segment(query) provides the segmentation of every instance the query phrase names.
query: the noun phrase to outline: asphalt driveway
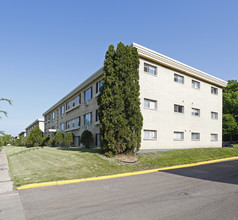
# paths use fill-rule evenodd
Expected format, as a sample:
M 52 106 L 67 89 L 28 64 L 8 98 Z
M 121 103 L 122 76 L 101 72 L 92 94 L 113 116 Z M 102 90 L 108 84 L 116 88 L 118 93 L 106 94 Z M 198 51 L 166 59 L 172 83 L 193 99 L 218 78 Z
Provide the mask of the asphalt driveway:
M 113 179 L 78 183 L 66 185 L 35 188 L 19 191 L 20 196 L 27 219 L 113 219 L 200 219 L 238 219 L 238 160 L 218 163 L 154 173 Z

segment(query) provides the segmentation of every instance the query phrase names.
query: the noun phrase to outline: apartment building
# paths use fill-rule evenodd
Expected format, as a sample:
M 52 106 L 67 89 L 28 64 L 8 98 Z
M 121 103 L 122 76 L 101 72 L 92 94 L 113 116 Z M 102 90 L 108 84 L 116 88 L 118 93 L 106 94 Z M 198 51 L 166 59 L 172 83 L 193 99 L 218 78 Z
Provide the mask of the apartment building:
M 27 136 L 26 135 L 26 131 L 22 131 L 22 132 L 18 134 L 19 138 Z
M 222 90 L 227 84 L 227 82 L 191 67 L 168 57 L 137 44 L 133 42 L 132 46 L 138 49 L 140 64 L 139 69 L 141 110 L 143 117 L 143 123 L 141 149 L 159 149 L 209 147 L 220 147 L 222 142 Z M 101 68 L 84 82 L 64 97 L 43 114 L 45 119 L 45 135 L 52 136 L 58 129 L 64 132 L 71 131 L 74 135 L 74 146 L 80 146 L 80 136 L 85 129 L 90 130 L 94 135 L 95 142 L 93 146 L 100 146 L 99 125 L 97 97 L 102 88 L 103 68 Z
M 38 119 L 36 120 L 32 123 L 25 129 L 26 131 L 26 136 L 28 136 L 29 135 L 31 130 L 37 126 L 39 126 L 40 129 L 43 133 L 45 129 L 44 124 L 44 119 Z

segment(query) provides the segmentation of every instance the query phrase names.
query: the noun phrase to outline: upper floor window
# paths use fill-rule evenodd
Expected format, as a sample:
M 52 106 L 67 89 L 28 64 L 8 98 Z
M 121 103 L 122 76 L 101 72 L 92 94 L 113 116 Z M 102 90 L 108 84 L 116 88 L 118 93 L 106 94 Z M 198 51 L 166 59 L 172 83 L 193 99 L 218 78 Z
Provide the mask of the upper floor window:
M 84 92 L 84 100 L 85 104 L 88 104 L 88 101 L 92 99 L 92 87 L 91 87 L 85 91 Z
M 218 141 L 218 134 L 211 134 L 211 141 Z
M 218 94 L 218 89 L 214 87 L 211 87 L 211 93 L 214 94 Z
M 99 80 L 96 84 L 96 93 L 102 92 L 101 91 L 103 87 L 102 79 L 100 82 Z
M 66 105 L 66 110 L 69 110 L 70 108 L 70 102 L 67 102 Z
M 65 105 L 61 106 L 60 110 L 61 114 L 61 115 L 65 113 L 65 106 L 63 106 Z
M 144 63 L 144 71 L 148 73 L 153 75 L 157 75 L 157 67 L 149 65 L 149 64 Z
M 54 121 L 55 117 L 55 112 L 52 112 L 52 118 Z
M 216 112 L 211 112 L 211 118 L 214 119 L 218 119 L 218 113 Z
M 99 121 L 98 110 L 98 108 L 95 113 L 95 121 Z
M 73 119 L 72 122 L 72 127 L 75 127 L 75 119 Z
M 144 130 L 144 139 L 147 140 L 156 140 L 157 138 L 157 131 L 155 130 Z
M 48 118 L 49 121 L 51 119 L 51 115 L 49 113 Z
M 79 94 L 78 97 L 78 104 L 81 104 L 81 94 Z
M 195 116 L 200 116 L 200 109 L 192 108 L 192 115 Z
M 174 132 L 174 138 L 172 139 L 177 140 L 179 141 L 184 140 L 184 132 Z
M 193 80 L 192 81 L 192 88 L 199 89 L 200 89 L 200 82 Z
M 92 113 L 88 113 L 84 115 L 84 126 L 87 126 L 92 124 Z
M 60 125 L 61 131 L 64 131 L 64 123 L 61 123 Z
M 157 101 L 146 99 L 144 99 L 144 108 L 152 109 L 156 109 L 157 107 Z
M 81 120 L 80 115 L 77 119 L 77 123 L 79 127 L 81 123 L 81 122 L 80 118 Z
M 72 103 L 72 107 L 76 106 L 75 105 L 75 98 L 73 98 Z
M 191 137 L 192 141 L 199 141 L 200 139 L 200 133 L 191 133 Z
M 184 76 L 178 75 L 179 74 L 174 74 L 174 81 L 180 83 L 182 83 L 183 85 L 184 81 Z
M 69 129 L 70 127 L 70 121 L 67 121 L 66 124 L 66 129 Z
M 174 112 L 180 113 L 184 113 L 184 106 L 178 105 L 175 104 L 174 107 Z

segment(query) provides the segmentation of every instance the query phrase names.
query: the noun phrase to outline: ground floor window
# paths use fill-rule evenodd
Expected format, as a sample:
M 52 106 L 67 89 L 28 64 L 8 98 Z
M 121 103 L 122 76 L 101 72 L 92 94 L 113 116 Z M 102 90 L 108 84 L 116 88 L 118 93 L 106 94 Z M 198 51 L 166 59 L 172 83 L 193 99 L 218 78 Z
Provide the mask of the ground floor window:
M 192 141 L 199 141 L 200 139 L 200 133 L 191 133 L 191 137 Z
M 157 131 L 155 130 L 144 130 L 144 139 L 147 140 L 156 140 L 157 138 Z
M 175 131 L 174 134 L 174 140 L 179 141 L 185 140 L 184 139 L 184 132 L 179 132 Z
M 218 134 L 211 134 L 211 141 L 218 141 Z

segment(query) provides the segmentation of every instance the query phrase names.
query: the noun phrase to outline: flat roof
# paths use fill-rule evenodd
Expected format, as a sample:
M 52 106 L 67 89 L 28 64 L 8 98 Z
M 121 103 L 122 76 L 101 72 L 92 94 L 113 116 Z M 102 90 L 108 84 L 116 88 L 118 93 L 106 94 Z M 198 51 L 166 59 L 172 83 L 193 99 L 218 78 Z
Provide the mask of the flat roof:
M 227 82 L 209 74 L 187 65 L 183 63 L 166 56 L 157 52 L 140 45 L 136 43 L 132 43 L 131 46 L 137 48 L 138 53 L 140 58 L 144 58 L 160 64 L 163 66 L 166 66 L 177 71 L 179 71 L 187 75 L 188 75 L 217 86 L 222 88 L 226 87 L 227 83 Z M 49 113 L 57 107 L 58 107 L 62 104 L 68 99 L 74 95 L 89 84 L 90 83 L 102 75 L 103 75 L 103 67 L 102 67 L 77 87 L 61 99 L 54 105 L 44 112 L 43 115 L 44 116 Z
M 44 122 L 44 119 L 37 119 L 33 122 L 27 127 L 24 129 L 26 130 L 31 127 L 38 122 Z

